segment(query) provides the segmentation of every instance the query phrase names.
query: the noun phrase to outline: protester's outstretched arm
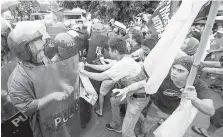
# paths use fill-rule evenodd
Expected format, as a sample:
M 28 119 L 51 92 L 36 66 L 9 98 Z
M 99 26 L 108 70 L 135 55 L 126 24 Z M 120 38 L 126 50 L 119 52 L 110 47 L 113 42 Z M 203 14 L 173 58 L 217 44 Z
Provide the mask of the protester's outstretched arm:
M 207 67 L 212 67 L 221 68 L 222 66 L 220 62 L 214 61 L 202 61 L 201 64 L 202 66 Z
M 115 60 L 109 59 L 104 59 L 104 62 L 106 62 L 110 64 L 110 63 L 114 61 Z
M 119 93 L 115 96 L 119 96 L 122 95 L 123 96 L 121 100 L 124 100 L 126 97 L 127 93 L 131 94 L 135 93 L 138 89 L 144 88 L 145 84 L 146 84 L 146 80 L 142 80 L 142 81 L 137 82 L 130 85 L 122 89 L 114 89 L 112 90 L 114 94 L 115 93 Z
M 210 68 L 206 67 L 202 69 L 203 72 L 212 73 L 216 74 L 223 75 L 223 68 Z
M 91 79 L 98 81 L 108 80 L 112 79 L 107 75 L 106 75 L 103 73 L 97 73 L 89 72 L 85 70 L 84 69 L 84 64 L 85 63 L 81 62 L 79 64 L 79 72 L 85 75 Z
M 88 67 L 92 68 L 96 70 L 102 71 L 109 70 L 107 69 L 111 68 L 112 65 L 110 64 L 101 65 L 97 65 L 86 63 L 85 62 L 85 66 Z

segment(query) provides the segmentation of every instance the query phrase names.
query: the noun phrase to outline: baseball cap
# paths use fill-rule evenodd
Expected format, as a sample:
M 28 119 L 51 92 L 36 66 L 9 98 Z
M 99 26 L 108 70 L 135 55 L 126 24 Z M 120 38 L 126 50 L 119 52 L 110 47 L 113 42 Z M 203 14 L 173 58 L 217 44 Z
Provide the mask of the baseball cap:
M 55 46 L 59 47 L 58 48 L 58 53 L 62 58 L 63 59 L 67 59 L 73 56 L 77 53 L 78 44 L 76 39 L 74 37 L 67 33 L 60 33 L 55 37 L 54 42 L 55 40 Z

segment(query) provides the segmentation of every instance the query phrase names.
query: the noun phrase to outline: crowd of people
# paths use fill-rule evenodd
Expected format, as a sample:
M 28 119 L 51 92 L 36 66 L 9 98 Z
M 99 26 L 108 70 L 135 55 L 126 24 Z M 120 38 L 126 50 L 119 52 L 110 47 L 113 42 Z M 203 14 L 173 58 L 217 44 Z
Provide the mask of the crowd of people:
M 73 96 L 77 91 L 69 82 L 77 79 L 55 80 L 55 84 L 51 85 L 46 81 L 37 79 L 45 77 L 40 75 L 39 70 L 45 71 L 49 66 L 53 73 L 54 69 L 59 72 L 57 66 L 61 62 L 67 65 L 67 75 L 78 75 L 77 71 L 99 84 L 100 88 L 95 88 L 99 96 L 98 103 L 98 108 L 94 110 L 98 117 L 103 118 L 103 109 L 106 95 L 111 95 L 110 101 L 112 117 L 105 126 L 106 129 L 122 134 L 122 137 L 130 137 L 143 136 L 150 137 L 154 136 L 153 131 L 169 117 L 179 105 L 182 97 L 192 101 L 193 106 L 201 112 L 211 117 L 210 120 L 210 125 L 207 130 L 194 126 L 192 127 L 194 131 L 206 137 L 213 133 L 219 128 L 223 126 L 222 111 L 222 107 L 215 110 L 211 96 L 211 88 L 220 93 L 223 100 L 223 84 L 222 80 L 223 72 L 223 26 L 218 24 L 213 29 L 213 31 L 209 38 L 209 42 L 198 73 L 193 86 L 186 87 L 186 84 L 203 31 L 205 25 L 193 25 L 184 42 L 167 76 L 156 93 L 151 95 L 147 94 L 144 87 L 149 78 L 143 66 L 143 62 L 147 56 L 156 45 L 159 39 L 145 24 L 128 26 L 124 28 L 118 25 L 116 20 L 112 18 L 108 24 L 103 23 L 97 19 L 92 20 L 87 23 L 80 21 L 74 25 L 62 22 L 53 22 L 26 21 L 18 22 L 14 28 L 8 23 L 5 19 L 1 18 L 1 59 L 3 67 L 10 62 L 15 56 L 18 60 L 7 80 L 7 88 L 2 90 L 1 94 L 3 102 L 2 105 L 9 104 L 8 108 L 2 106 L 2 123 L 19 111 L 29 117 L 29 123 L 34 137 L 53 136 L 57 137 L 61 136 L 74 137 L 78 129 L 72 129 L 72 123 L 76 120 L 73 115 L 76 111 L 71 108 L 75 107 Z M 66 105 L 68 106 L 68 117 L 63 118 L 64 123 L 70 123 L 59 125 L 63 121 L 55 116 L 58 114 L 62 117 L 62 112 L 58 112 L 49 109 L 56 109 Z M 203 78 L 212 77 L 212 74 L 216 74 L 215 79 L 211 86 L 204 82 Z M 134 131 L 136 124 L 140 119 L 141 123 L 141 133 L 136 135 Z M 67 64 L 76 59 L 77 54 L 83 62 L 76 61 L 74 66 Z M 48 31 L 50 27 L 57 33 L 50 36 Z M 59 85 L 57 90 L 49 86 Z M 55 90 L 53 91 L 41 91 L 42 89 Z M 47 76 L 57 78 L 61 76 L 57 76 Z M 89 60 L 89 54 L 91 54 L 91 58 Z M 36 87 L 40 85 L 41 89 Z M 125 111 L 120 111 L 124 108 Z

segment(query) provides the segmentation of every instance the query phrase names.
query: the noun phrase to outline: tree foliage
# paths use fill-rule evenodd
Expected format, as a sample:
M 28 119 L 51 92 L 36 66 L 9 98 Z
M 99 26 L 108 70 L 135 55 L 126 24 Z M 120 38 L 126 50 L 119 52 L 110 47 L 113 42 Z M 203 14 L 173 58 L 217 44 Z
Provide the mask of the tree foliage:
M 29 18 L 31 13 L 32 13 L 33 10 L 37 10 L 39 8 L 39 4 L 38 2 L 33 0 L 34 1 L 23 1 L 21 0 L 19 5 L 12 9 L 11 10 L 12 15 L 16 18 L 21 17 L 19 18 L 24 18 L 22 17 L 27 16 Z
M 93 18 L 98 18 L 102 20 L 107 21 L 111 19 L 112 18 L 114 18 L 119 21 L 124 22 L 128 22 L 132 20 L 134 18 L 133 17 L 142 12 L 148 12 L 150 8 L 151 9 L 155 9 L 158 3 L 157 1 L 114 1 L 110 0 L 110 1 L 101 0 L 99 1 L 60 1 L 58 2 L 60 6 L 61 6 L 68 9 L 72 9 L 78 7 L 84 9 L 92 14 Z

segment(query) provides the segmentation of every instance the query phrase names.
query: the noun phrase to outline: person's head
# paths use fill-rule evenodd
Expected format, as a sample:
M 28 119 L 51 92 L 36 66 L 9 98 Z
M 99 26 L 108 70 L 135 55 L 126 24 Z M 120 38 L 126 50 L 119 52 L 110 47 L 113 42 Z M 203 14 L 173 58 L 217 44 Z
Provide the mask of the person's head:
M 152 32 L 150 31 L 146 31 L 148 32 L 143 32 L 144 39 L 148 39 L 151 38 L 152 34 Z
M 141 32 L 137 31 L 135 31 L 131 33 L 131 38 L 130 36 L 131 40 L 131 45 L 134 45 L 132 46 L 137 45 L 141 45 L 143 37 Z
M 115 21 L 115 19 L 111 19 L 110 22 L 111 25 L 114 25 Z
M 222 38 L 223 36 L 223 28 L 219 28 L 216 33 L 215 37 L 218 38 Z
M 195 29 L 196 30 L 191 31 L 191 36 L 195 38 L 200 41 L 201 37 L 201 32 L 199 30 Z
M 123 37 L 126 36 L 126 31 L 122 29 L 119 30 L 121 31 L 119 31 L 121 36 Z
M 6 55 L 9 51 L 9 48 L 7 42 L 7 38 L 12 29 L 12 28 L 9 22 L 3 18 L 1 16 L 1 55 L 2 57 Z
M 119 32 L 118 26 L 117 28 L 116 26 L 113 30 L 115 34 L 118 34 Z
M 156 43 L 156 41 L 154 39 L 150 38 L 148 39 L 143 40 L 142 45 L 141 43 L 141 47 L 143 50 L 145 55 L 148 55 L 153 48 L 155 47 Z
M 127 49 L 126 42 L 125 40 L 119 37 L 114 37 L 116 38 L 112 38 L 108 41 L 109 49 L 109 54 L 112 59 L 118 60 L 119 58 L 127 53 Z
M 82 20 L 79 20 L 78 23 L 78 25 L 82 31 L 84 25 Z
M 29 21 L 24 21 L 22 22 L 18 22 L 16 26 L 13 31 L 11 31 L 8 37 L 7 42 L 10 49 L 15 56 L 22 61 L 27 61 L 36 64 L 42 63 L 42 62 L 46 63 L 46 57 L 44 53 L 46 41 L 46 39 L 50 38 L 49 34 L 46 32 L 46 28 L 45 25 L 40 23 L 41 22 Z
M 175 60 L 172 66 L 170 73 L 171 80 L 177 82 L 186 82 L 187 79 L 189 75 L 191 68 L 193 64 L 193 58 L 189 56 L 183 56 Z
M 186 54 L 191 56 L 195 54 L 199 45 L 199 41 L 195 38 L 193 37 L 189 37 L 191 38 L 186 38 L 181 48 L 181 50 L 185 52 Z

